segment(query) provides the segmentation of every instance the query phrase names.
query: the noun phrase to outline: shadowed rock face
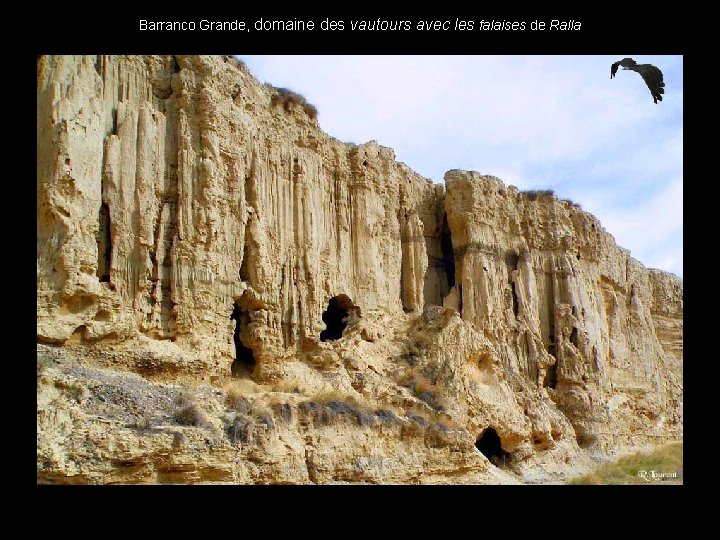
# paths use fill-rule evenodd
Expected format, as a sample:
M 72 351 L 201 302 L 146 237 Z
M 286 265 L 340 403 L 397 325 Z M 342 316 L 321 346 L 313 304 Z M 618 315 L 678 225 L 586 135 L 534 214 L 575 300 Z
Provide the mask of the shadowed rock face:
M 98 396 L 78 401 L 64 380 L 83 388 L 83 373 L 51 368 L 38 379 L 38 478 L 50 481 L 158 481 L 165 478 L 180 481 L 434 481 L 466 470 L 477 481 L 494 481 L 491 464 L 475 450 L 476 437 L 491 425 L 517 474 L 542 462 L 546 471 L 582 457 L 581 447 L 600 449 L 679 438 L 682 434 L 682 281 L 670 274 L 647 269 L 628 255 L 592 216 L 544 191 L 529 197 L 496 178 L 465 171 L 448 171 L 443 189 L 394 160 L 393 151 L 374 142 L 356 146 L 328 137 L 301 105 L 273 105 L 276 90 L 260 84 L 232 58 L 185 56 L 54 57 L 38 59 L 37 266 L 38 342 L 58 346 L 80 364 L 142 375 L 153 385 L 252 379 L 264 385 L 254 396 L 258 416 L 224 421 L 222 400 L 205 412 L 222 436 L 223 451 L 194 450 L 183 457 L 187 472 L 200 460 L 213 461 L 212 472 L 181 473 L 168 459 L 157 434 L 101 424 L 86 405 Z M 141 453 L 143 468 L 98 466 L 73 452 L 64 431 L 71 418 L 80 431 L 93 432 L 97 454 L 114 455 L 119 447 L 105 448 L 107 431 Z M 333 390 L 374 404 L 347 416 L 325 407 L 319 417 L 298 416 L 291 400 Z M 290 459 L 283 470 L 276 465 L 233 465 L 233 444 L 242 439 L 245 452 Z M 358 453 L 365 443 L 385 449 L 383 456 Z M 188 441 L 206 427 L 182 426 Z M 293 382 L 303 389 L 274 402 Z M 423 463 L 409 461 L 403 451 L 425 456 Z M 287 450 L 279 439 L 294 441 Z M 50 415 L 50 406 L 66 413 Z

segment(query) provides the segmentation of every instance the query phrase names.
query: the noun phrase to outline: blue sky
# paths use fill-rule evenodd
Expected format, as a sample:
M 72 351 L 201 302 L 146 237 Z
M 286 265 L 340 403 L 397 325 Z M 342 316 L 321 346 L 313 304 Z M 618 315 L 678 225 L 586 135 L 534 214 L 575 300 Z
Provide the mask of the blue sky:
M 559 197 L 572 199 L 598 217 L 607 231 L 645 265 L 683 275 L 683 60 L 682 56 L 645 56 L 629 53 L 621 55 L 595 56 L 239 56 L 260 81 L 292 89 L 304 95 L 319 111 L 318 120 L 324 131 L 341 140 L 359 144 L 372 140 L 394 149 L 397 158 L 422 175 L 441 183 L 447 169 L 465 169 L 493 175 L 522 189 L 551 188 Z M 664 100 L 656 105 L 639 74 L 621 70 L 610 80 L 610 64 L 625 57 L 632 57 L 639 63 L 651 63 L 663 70 L 666 89 Z

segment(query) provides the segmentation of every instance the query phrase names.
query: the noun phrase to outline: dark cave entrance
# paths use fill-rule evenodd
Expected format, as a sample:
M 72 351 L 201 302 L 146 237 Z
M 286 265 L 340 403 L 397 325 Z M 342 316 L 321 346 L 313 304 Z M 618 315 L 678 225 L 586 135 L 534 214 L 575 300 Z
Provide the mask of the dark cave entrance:
M 543 386 L 549 388 L 555 389 L 557 385 L 557 360 L 554 364 L 548 367 L 544 377 Z
M 557 349 L 555 340 L 554 327 L 552 319 L 550 321 L 550 329 L 547 346 L 546 347 L 547 352 L 553 357 L 556 358 Z
M 324 342 L 338 339 L 342 337 L 343 332 L 350 321 L 355 317 L 360 318 L 360 308 L 354 304 L 350 298 L 343 293 L 330 299 L 327 310 L 323 312 L 322 319 L 327 328 L 320 333 L 320 340 Z
M 515 283 L 511 282 L 512 303 L 512 307 L 514 315 L 517 319 L 519 312 L 519 304 L 516 289 Z
M 506 263 L 508 267 L 508 271 L 509 275 L 512 275 L 512 272 L 518 269 L 519 259 L 520 259 L 519 254 L 515 251 L 510 250 L 506 254 Z
M 256 362 L 252 350 L 243 343 L 241 336 L 246 329 L 250 322 L 249 311 L 240 308 L 236 303 L 230 318 L 235 320 L 236 324 L 233 337 L 236 355 L 231 367 L 231 375 L 237 378 L 251 376 L 255 368 Z
M 512 274 L 517 271 L 520 258 L 518 253 L 513 250 L 506 252 L 505 261 L 507 266 L 509 283 L 510 283 L 511 289 L 512 309 L 515 317 L 517 318 L 519 313 L 519 304 L 515 282 Z
M 99 227 L 96 239 L 97 243 L 98 253 L 97 276 L 101 282 L 110 282 L 110 274 L 112 247 L 111 238 L 110 214 L 108 205 L 102 202 L 99 212 Z
M 447 214 L 444 214 L 442 227 L 440 235 L 440 240 L 442 255 L 442 261 L 448 284 L 448 289 L 451 289 L 455 284 L 455 261 L 454 252 L 449 225 L 448 226 Z
M 249 262 L 249 258 L 247 252 L 249 250 L 244 250 L 243 258 L 239 272 L 240 280 L 250 284 Z
M 597 438 L 594 435 L 582 432 L 581 432 L 576 435 L 576 440 L 578 445 L 582 448 L 589 448 L 593 446 L 597 442 Z
M 575 346 L 577 349 L 578 345 L 578 331 L 577 327 L 573 326 L 570 336 L 570 340 L 571 344 Z
M 554 357 L 556 356 L 556 347 L 554 330 L 554 326 L 551 319 L 550 329 L 547 347 L 547 353 Z
M 504 466 L 507 462 L 510 456 L 510 454 L 503 449 L 500 438 L 494 428 L 489 427 L 482 432 L 482 433 L 475 443 L 475 447 L 492 463 L 497 466 Z

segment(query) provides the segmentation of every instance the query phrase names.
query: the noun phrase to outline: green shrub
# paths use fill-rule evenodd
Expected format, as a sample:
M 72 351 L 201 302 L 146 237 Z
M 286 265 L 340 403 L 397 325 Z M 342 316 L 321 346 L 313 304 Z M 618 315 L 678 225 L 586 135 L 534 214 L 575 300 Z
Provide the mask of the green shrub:
M 649 453 L 637 453 L 623 457 L 614 462 L 603 464 L 590 474 L 568 480 L 568 484 L 602 485 L 613 484 L 637 484 L 682 483 L 683 455 L 683 443 L 673 443 L 656 449 Z M 677 478 L 654 478 L 650 475 L 652 470 L 658 473 L 670 473 L 677 472 Z

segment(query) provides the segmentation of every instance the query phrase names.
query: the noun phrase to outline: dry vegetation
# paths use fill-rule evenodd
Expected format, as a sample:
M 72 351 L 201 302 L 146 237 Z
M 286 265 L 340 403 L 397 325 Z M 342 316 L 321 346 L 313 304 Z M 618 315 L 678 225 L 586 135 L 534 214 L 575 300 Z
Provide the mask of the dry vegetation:
M 302 108 L 305 113 L 312 119 L 316 119 L 318 114 L 317 108 L 313 105 L 307 102 L 305 97 L 287 88 L 279 88 L 270 86 L 275 92 L 271 99 L 271 103 L 272 107 L 281 106 L 287 113 L 297 106 Z
M 230 409 L 240 412 L 246 413 L 250 411 L 251 407 L 250 401 L 246 398 L 244 394 L 232 386 L 226 393 L 224 404 Z
M 177 408 L 174 415 L 175 421 L 182 425 L 200 427 L 206 427 L 210 426 L 210 422 L 206 413 L 196 401 L 195 397 L 192 393 L 186 392 L 177 397 L 176 403 Z
M 528 190 L 520 192 L 525 197 L 531 201 L 535 201 L 536 199 L 545 198 L 551 198 L 555 194 L 553 190 Z
M 410 403 L 406 400 L 393 406 L 388 404 L 383 405 L 365 397 L 335 389 L 311 393 L 294 379 L 284 379 L 270 386 L 261 385 L 245 379 L 233 379 L 225 385 L 222 400 L 230 415 L 223 421 L 225 433 L 231 443 L 237 445 L 255 444 L 263 432 L 272 431 L 294 422 L 296 417 L 300 423 L 309 422 L 316 427 L 333 425 L 339 422 L 354 424 L 363 428 L 395 427 L 400 429 L 401 437 L 422 437 L 431 432 L 436 444 L 443 444 L 441 440 L 448 433 L 458 428 L 454 424 L 436 415 L 445 410 L 447 401 L 442 395 L 442 390 L 417 368 L 409 368 L 402 380 L 417 399 Z M 200 391 L 187 388 L 178 397 L 175 403 L 174 419 L 180 425 L 208 428 L 213 427 L 208 412 L 200 403 Z M 287 403 L 288 393 L 302 394 L 302 402 Z M 136 427 L 151 427 L 152 421 L 143 424 Z
M 337 402 L 348 403 L 358 407 L 363 407 L 368 408 L 366 404 L 362 402 L 357 397 L 338 390 L 333 390 L 329 391 L 325 391 L 314 394 L 311 399 L 314 403 L 325 404 L 332 402 Z
M 567 484 L 599 485 L 636 484 L 648 485 L 653 484 L 682 484 L 683 456 L 683 443 L 673 443 L 659 448 L 649 453 L 637 453 L 623 457 L 614 462 L 605 464 L 590 474 L 568 480 Z M 660 473 L 677 473 L 675 477 L 661 478 Z
M 399 380 L 399 384 L 410 389 L 415 397 L 421 400 L 438 412 L 442 412 L 448 409 L 449 403 L 443 394 L 443 389 L 426 378 L 422 372 L 416 368 L 407 371 Z
M 145 411 L 132 425 L 136 428 L 144 430 L 152 429 L 155 423 L 155 420 L 153 416 L 150 411 Z
M 47 357 L 38 355 L 37 358 L 37 376 L 38 382 L 45 370 L 50 367 L 54 365 L 53 359 Z
M 249 379 L 234 379 L 225 384 L 223 388 L 226 394 L 239 395 L 243 395 L 243 396 L 265 392 L 266 392 L 270 389 Z
M 566 203 L 570 206 L 581 210 L 582 208 L 580 204 L 570 199 L 562 199 L 562 201 Z
M 307 390 L 304 385 L 293 379 L 282 379 L 273 384 L 272 389 L 277 392 L 287 393 L 306 394 Z
M 306 401 L 300 404 L 298 409 L 301 415 L 311 418 L 315 427 L 329 425 L 342 418 L 352 421 L 363 427 L 375 426 L 378 422 L 373 411 L 373 405 L 358 397 L 335 390 L 317 393 Z

